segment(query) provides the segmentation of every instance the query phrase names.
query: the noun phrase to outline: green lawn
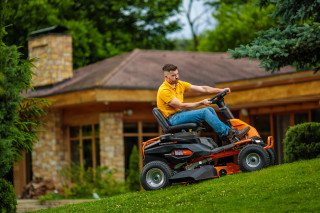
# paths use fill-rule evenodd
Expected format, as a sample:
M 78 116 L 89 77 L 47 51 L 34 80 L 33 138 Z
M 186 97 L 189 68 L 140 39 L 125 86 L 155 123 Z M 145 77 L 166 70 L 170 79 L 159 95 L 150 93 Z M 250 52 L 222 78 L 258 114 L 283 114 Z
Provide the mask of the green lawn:
M 120 195 L 102 199 L 97 201 L 65 206 L 53 209 L 43 210 L 38 212 L 320 212 L 320 158 L 312 160 L 303 161 L 271 167 L 257 172 L 245 173 L 241 173 L 190 185 L 176 185 L 163 190 L 153 191 L 144 191 Z

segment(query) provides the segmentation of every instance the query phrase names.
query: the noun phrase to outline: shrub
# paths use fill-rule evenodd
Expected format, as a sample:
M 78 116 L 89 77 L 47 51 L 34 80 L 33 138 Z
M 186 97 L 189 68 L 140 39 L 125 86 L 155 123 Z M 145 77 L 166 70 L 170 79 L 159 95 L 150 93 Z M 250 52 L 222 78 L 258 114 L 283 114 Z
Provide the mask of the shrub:
M 55 193 L 49 193 L 45 195 L 44 195 L 39 198 L 39 201 L 42 205 L 45 201 L 50 200 L 60 200 L 64 198 L 63 196 Z
M 285 148 L 285 162 L 292 162 L 297 160 L 306 159 L 310 159 L 315 158 L 320 156 L 320 123 L 310 122 L 312 123 L 307 123 L 299 124 L 295 126 L 288 128 L 290 129 L 286 132 L 286 136 L 284 140 Z
M 26 152 L 31 151 L 34 143 L 38 140 L 37 136 L 38 128 L 44 123 L 38 120 L 38 117 L 45 115 L 43 107 L 50 104 L 43 99 L 23 98 L 23 92 L 29 89 L 32 89 L 31 82 L 33 73 L 31 68 L 34 59 L 21 60 L 22 55 L 19 51 L 17 46 L 6 46 L 2 40 L 6 33 L 5 26 L 8 25 L 4 22 L 9 19 L 10 8 L 7 0 L 0 2 L 0 125 L 0 177 L 3 177 L 12 167 L 12 162 L 17 161 L 23 157 L 23 153 Z
M 1 178 L 0 179 L 0 207 L 1 213 L 5 213 L 7 212 L 11 213 L 12 212 L 16 212 L 16 208 L 17 204 L 16 198 L 13 187 L 10 183 L 5 180 Z
M 12 166 L 12 158 L 13 154 L 11 148 L 11 144 L 9 140 L 4 140 L 0 135 L 0 178 L 5 176 L 11 168 Z
M 126 192 L 126 188 L 124 183 L 119 182 L 115 180 L 114 175 L 116 171 L 114 170 L 108 169 L 108 167 L 97 167 L 97 169 L 90 168 L 86 169 L 78 165 L 73 165 L 69 168 L 65 168 L 61 173 L 64 180 L 62 184 L 65 198 L 92 198 L 94 192 L 101 196 L 109 196 Z
M 140 172 L 139 161 L 139 154 L 136 146 L 134 146 L 131 153 L 129 161 L 129 171 L 128 176 L 126 181 L 129 189 L 133 191 L 137 191 L 140 190 L 140 177 L 139 170 Z

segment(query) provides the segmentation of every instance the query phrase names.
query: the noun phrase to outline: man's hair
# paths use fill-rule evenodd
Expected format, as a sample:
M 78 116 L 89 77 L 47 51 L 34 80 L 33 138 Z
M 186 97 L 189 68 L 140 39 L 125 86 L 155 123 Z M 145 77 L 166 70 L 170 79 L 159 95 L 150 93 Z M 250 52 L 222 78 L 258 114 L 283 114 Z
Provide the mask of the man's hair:
M 177 66 L 176 66 L 172 64 L 165 64 L 162 69 L 164 71 L 171 72 L 169 71 L 174 71 L 178 69 Z

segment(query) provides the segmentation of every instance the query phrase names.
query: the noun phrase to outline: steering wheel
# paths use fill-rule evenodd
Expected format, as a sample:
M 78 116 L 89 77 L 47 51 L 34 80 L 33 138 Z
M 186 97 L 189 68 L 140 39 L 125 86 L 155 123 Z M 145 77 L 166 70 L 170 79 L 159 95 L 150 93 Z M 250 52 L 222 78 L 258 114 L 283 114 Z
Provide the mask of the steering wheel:
M 229 91 L 230 90 L 225 90 L 221 92 L 214 96 L 213 98 L 209 99 L 209 101 L 212 101 L 212 104 L 215 104 L 223 98 Z

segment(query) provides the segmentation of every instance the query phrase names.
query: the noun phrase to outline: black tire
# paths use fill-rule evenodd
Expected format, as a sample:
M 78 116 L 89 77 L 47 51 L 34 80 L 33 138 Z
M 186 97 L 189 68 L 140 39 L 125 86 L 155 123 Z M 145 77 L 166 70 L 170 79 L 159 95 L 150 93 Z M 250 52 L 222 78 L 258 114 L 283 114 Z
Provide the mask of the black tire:
M 270 162 L 269 156 L 267 151 L 262 147 L 259 145 L 253 144 L 245 147 L 241 150 L 238 156 L 238 162 L 240 170 L 244 172 L 248 172 L 260 170 L 260 169 L 268 167 Z
M 152 161 L 145 165 L 142 170 L 140 176 L 140 181 L 142 185 L 145 190 L 155 190 L 164 188 L 171 185 L 169 181 L 169 179 L 173 174 L 173 173 L 170 167 L 165 163 L 161 161 Z
M 268 149 L 267 148 L 268 155 L 269 153 L 270 162 L 270 166 L 272 166 L 276 164 L 277 160 L 277 156 L 275 151 L 272 147 Z

